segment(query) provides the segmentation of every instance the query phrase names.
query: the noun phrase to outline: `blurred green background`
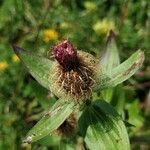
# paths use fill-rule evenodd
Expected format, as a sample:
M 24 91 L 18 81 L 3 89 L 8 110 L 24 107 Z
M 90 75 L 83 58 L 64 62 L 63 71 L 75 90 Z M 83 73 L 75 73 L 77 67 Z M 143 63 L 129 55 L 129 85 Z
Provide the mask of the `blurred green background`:
M 126 121 L 135 126 L 128 128 L 131 141 L 132 149 L 139 149 L 146 150 L 150 149 L 150 65 L 150 4 L 149 0 L 128 0 L 124 1 L 120 0 L 91 0 L 87 1 L 83 0 L 14 0 L 0 0 L 0 150 L 9 150 L 24 149 L 28 150 L 33 149 L 45 150 L 50 149 L 66 149 L 67 144 L 58 137 L 47 137 L 37 143 L 30 145 L 21 144 L 21 141 L 28 131 L 41 117 L 45 109 L 49 108 L 55 101 L 55 99 L 52 94 L 42 87 L 32 78 L 23 65 L 12 51 L 11 44 L 16 44 L 24 48 L 41 55 L 48 56 L 48 52 L 52 46 L 54 44 L 63 39 L 70 39 L 78 49 L 89 52 L 97 57 L 99 57 L 104 49 L 107 35 L 110 29 L 114 30 L 117 36 L 116 39 L 120 55 L 122 62 L 138 49 L 144 50 L 146 58 L 143 67 L 131 78 L 129 80 L 113 89 L 109 89 L 104 93 L 107 94 L 107 99 L 111 104 L 115 106 L 118 111 L 124 118 Z M 120 104 L 123 111 L 117 109 Z

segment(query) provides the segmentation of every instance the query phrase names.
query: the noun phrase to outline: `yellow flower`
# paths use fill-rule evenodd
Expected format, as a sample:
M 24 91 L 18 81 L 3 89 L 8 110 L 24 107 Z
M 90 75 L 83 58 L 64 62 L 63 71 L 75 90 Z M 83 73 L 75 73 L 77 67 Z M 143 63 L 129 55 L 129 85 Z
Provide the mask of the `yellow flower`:
M 50 40 L 54 40 L 58 39 L 58 32 L 53 29 L 49 28 L 49 29 L 44 30 L 44 39 L 43 39 L 46 43 L 50 41 Z
M 72 25 L 70 23 L 66 22 L 62 22 L 60 25 L 61 30 L 62 29 L 66 29 L 70 27 Z
M 84 7 L 85 7 L 87 11 L 93 11 L 97 9 L 97 5 L 93 2 L 87 1 L 84 2 Z
M 3 71 L 8 68 L 8 63 L 5 61 L 1 61 L 0 64 L 0 71 Z
M 12 57 L 12 61 L 17 63 L 17 62 L 21 61 L 20 60 L 17 55 L 14 54 Z
M 100 22 L 100 20 L 96 22 L 93 26 L 93 30 L 99 35 L 105 35 L 111 30 L 115 30 L 115 26 L 114 22 L 111 21 L 106 19 L 101 20 Z

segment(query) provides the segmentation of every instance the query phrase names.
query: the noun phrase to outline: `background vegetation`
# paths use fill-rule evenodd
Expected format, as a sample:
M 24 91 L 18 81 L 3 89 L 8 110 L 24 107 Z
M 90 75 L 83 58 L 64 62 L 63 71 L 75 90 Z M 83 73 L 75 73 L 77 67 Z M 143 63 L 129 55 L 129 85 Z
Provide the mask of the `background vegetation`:
M 17 57 L 12 51 L 11 44 L 16 44 L 29 50 L 47 56 L 51 46 L 60 40 L 68 38 L 71 41 L 80 49 L 89 52 L 96 56 L 100 56 L 102 51 L 104 48 L 107 35 L 109 30 L 113 29 L 117 35 L 117 43 L 120 55 L 122 61 L 127 58 L 136 50 L 140 48 L 145 51 L 146 60 L 142 69 L 122 85 L 120 85 L 115 88 L 104 91 L 108 101 L 115 107 L 125 120 L 134 126 L 128 128 L 132 146 L 133 149 L 150 149 L 150 73 L 150 55 L 148 50 L 150 50 L 150 5 L 148 0 L 128 0 L 124 1 L 118 0 L 113 1 L 109 0 L 92 0 L 88 1 L 74 0 L 31 0 L 0 0 L 0 149 L 9 149 L 13 150 L 18 149 L 39 149 L 43 150 L 50 149 L 63 149 L 66 141 L 60 140 L 60 137 L 47 137 L 31 145 L 26 145 L 21 143 L 22 138 L 26 135 L 27 131 L 41 118 L 44 110 L 48 108 L 54 103 L 55 99 L 48 91 L 41 86 L 33 79 L 22 65 Z

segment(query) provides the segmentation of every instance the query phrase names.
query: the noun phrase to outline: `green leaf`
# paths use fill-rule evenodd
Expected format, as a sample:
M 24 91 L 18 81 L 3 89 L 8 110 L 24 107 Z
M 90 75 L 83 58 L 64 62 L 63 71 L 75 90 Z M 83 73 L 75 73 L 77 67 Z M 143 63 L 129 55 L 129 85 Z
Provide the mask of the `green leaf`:
M 136 133 L 143 125 L 144 123 L 144 119 L 142 115 L 142 111 L 140 109 L 140 102 L 138 100 L 134 100 L 133 102 L 127 105 L 128 115 L 129 119 L 128 120 L 129 123 L 135 126 L 135 128 L 132 128 L 132 132 Z M 130 134 L 134 134 L 132 133 L 130 132 Z
M 29 143 L 30 143 L 38 140 L 50 134 L 58 128 L 69 116 L 73 111 L 74 105 L 74 103 L 72 102 L 66 102 L 60 99 L 55 104 L 42 118 L 29 132 L 27 135 L 26 139 L 22 142 Z
M 14 0 L 8 0 L 10 1 L 5 1 L 1 2 L 0 7 L 0 29 L 3 29 L 1 28 L 6 27 L 6 23 L 11 19 L 12 15 L 12 9 L 16 9 L 13 7 L 15 7 L 15 3 Z
M 125 92 L 123 88 L 122 84 L 119 85 L 114 88 L 113 89 L 113 94 L 110 104 L 115 107 L 115 108 L 118 113 L 123 115 L 124 113 L 125 99 Z
M 52 67 L 53 62 L 50 60 L 41 56 L 39 56 L 30 52 L 26 51 L 23 49 L 19 47 L 15 46 L 13 46 L 14 51 L 18 56 L 24 63 L 26 67 L 27 67 L 29 71 L 36 80 L 43 86 L 48 89 L 49 89 L 49 85 L 50 85 L 49 81 L 50 71 Z
M 118 51 L 117 46 L 115 40 L 115 33 L 111 30 L 107 39 L 106 46 L 104 50 L 104 53 L 101 58 L 100 63 L 102 67 L 103 71 L 104 72 L 109 75 L 111 75 L 113 69 L 120 64 L 119 54 Z
M 101 150 L 99 149 L 106 150 L 110 150 L 108 149 L 115 150 L 129 150 L 130 148 L 130 146 L 128 136 L 125 125 L 121 118 L 111 105 L 107 103 L 104 101 L 98 101 L 100 100 L 96 101 L 91 105 L 86 108 L 79 120 L 79 124 L 81 135 L 85 137 L 85 144 L 86 142 L 88 148 L 92 150 Z
M 142 66 L 144 59 L 144 53 L 140 50 L 139 50 L 136 52 L 131 56 L 124 62 L 120 64 L 120 65 L 113 69 L 111 75 L 107 75 L 105 74 L 101 75 L 101 79 L 100 84 L 98 89 L 102 89 L 106 88 L 113 87 L 121 83 L 129 78 Z
M 50 146 L 56 146 L 60 143 L 61 137 L 59 136 L 54 136 L 56 135 L 51 136 L 49 135 L 37 141 L 37 143 L 41 144 L 39 145 Z
M 122 84 L 120 84 L 113 88 L 109 88 L 102 91 L 101 90 L 101 95 L 102 99 L 106 101 L 111 104 L 111 105 L 115 107 L 116 111 L 121 115 L 123 116 L 124 114 L 124 110 L 123 112 L 125 101 L 125 94 Z

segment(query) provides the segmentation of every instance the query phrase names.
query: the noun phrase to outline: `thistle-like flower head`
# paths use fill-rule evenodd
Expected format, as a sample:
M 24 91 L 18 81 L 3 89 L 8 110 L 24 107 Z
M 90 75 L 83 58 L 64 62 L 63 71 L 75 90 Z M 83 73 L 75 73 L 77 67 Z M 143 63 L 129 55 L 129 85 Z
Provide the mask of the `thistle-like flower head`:
M 84 100 L 90 97 L 92 93 L 92 90 L 96 81 L 96 70 L 97 70 L 96 66 L 98 63 L 95 58 L 91 55 L 87 53 L 79 51 L 77 53 L 77 49 L 67 40 L 65 40 L 53 47 L 53 54 L 55 58 L 58 61 L 55 61 L 55 66 L 52 73 L 51 77 L 50 77 L 52 81 L 51 85 L 51 91 L 55 92 L 55 94 L 59 97 L 64 97 L 70 99 L 74 99 L 78 101 L 79 102 L 80 100 Z

